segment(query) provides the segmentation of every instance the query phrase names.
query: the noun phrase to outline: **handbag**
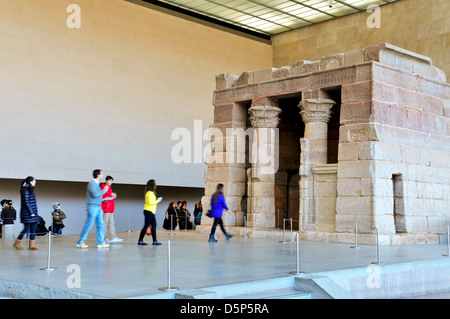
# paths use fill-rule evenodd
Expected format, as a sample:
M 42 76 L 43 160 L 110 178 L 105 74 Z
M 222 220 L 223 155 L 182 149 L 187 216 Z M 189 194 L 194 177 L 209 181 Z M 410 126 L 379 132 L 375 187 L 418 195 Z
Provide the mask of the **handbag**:
M 211 215 L 211 210 L 208 210 L 205 215 L 206 215 L 206 216 L 211 218 L 210 213 Z
M 146 233 L 146 235 L 151 235 L 152 225 L 151 225 L 147 228 Z

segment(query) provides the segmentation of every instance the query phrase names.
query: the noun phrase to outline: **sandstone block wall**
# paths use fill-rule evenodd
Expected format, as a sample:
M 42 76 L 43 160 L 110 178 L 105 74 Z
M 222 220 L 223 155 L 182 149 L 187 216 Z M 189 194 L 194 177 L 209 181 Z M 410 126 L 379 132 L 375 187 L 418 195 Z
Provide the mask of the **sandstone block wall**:
M 367 232 L 376 227 L 383 233 L 434 233 L 445 232 L 446 226 L 450 221 L 449 201 L 450 171 L 450 120 L 447 107 L 450 96 L 449 87 L 442 72 L 432 66 L 431 59 L 398 49 L 392 50 L 388 48 L 376 53 L 378 62 L 371 63 L 371 80 L 363 82 L 343 85 L 342 90 L 343 103 L 342 108 L 339 154 L 337 216 L 336 231 L 353 231 L 355 219 L 362 232 Z M 373 214 L 367 215 L 368 210 Z
M 445 0 L 402 0 L 380 6 L 380 28 L 368 28 L 367 20 L 373 12 L 364 11 L 310 26 L 286 32 L 276 35 L 272 38 L 273 46 L 273 66 L 277 68 L 295 63 L 300 60 L 318 60 L 323 56 L 345 51 L 345 60 L 350 61 L 358 52 L 360 48 L 364 48 L 384 42 L 433 58 L 434 65 L 444 70 L 446 74 L 450 74 L 450 48 L 448 44 L 449 32 L 450 2 Z M 346 53 L 355 52 L 353 56 Z
M 299 202 L 298 218 L 300 230 L 319 233 L 352 233 L 358 221 L 359 232 L 373 234 L 377 231 L 398 243 L 400 234 L 423 236 L 444 232 L 450 220 L 450 109 L 450 87 L 443 72 L 434 66 L 430 58 L 387 44 L 381 44 L 362 49 L 324 56 L 318 61 L 299 61 L 290 66 L 245 72 L 239 76 L 222 74 L 217 79 L 213 103 L 216 107 L 217 119 L 228 118 L 228 124 L 250 127 L 253 123 L 244 123 L 245 109 L 259 101 L 277 101 L 283 113 L 283 99 L 296 97 L 301 100 L 298 110 L 302 116 L 304 134 L 296 134 L 300 141 L 298 198 Z M 245 208 L 237 204 L 241 196 L 257 196 L 258 212 L 270 220 L 274 215 L 272 197 L 280 198 L 288 194 L 277 186 L 286 185 L 286 174 L 279 172 L 274 176 L 276 192 L 261 187 L 271 187 L 272 180 L 263 185 L 252 180 L 254 168 L 245 174 L 245 165 L 239 168 L 239 177 L 231 181 L 223 179 L 234 164 L 227 164 L 220 174 L 226 174 L 213 181 L 240 183 L 241 189 L 234 187 L 228 198 L 245 214 Z M 339 130 L 336 165 L 330 164 L 329 143 L 331 138 L 329 121 L 334 110 L 333 105 L 339 108 Z M 279 129 L 285 129 L 282 122 L 287 120 L 281 114 Z M 222 170 L 214 164 L 209 166 L 208 171 Z M 284 142 L 280 141 L 280 149 L 287 149 Z M 293 138 L 288 134 L 281 132 L 280 136 Z M 314 238 L 334 237 L 318 235 Z M 216 123 L 217 128 L 224 123 Z

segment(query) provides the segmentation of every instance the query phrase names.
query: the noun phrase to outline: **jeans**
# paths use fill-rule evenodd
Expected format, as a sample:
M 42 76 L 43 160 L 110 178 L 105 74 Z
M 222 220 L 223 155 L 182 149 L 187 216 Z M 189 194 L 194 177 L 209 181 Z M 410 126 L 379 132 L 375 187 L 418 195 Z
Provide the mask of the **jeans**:
M 222 218 L 220 218 L 214 217 L 214 221 L 212 226 L 210 235 L 213 236 L 214 236 L 216 229 L 217 225 L 220 225 L 220 227 L 223 233 L 226 234 L 227 234 L 224 227 L 223 223 Z
M 97 245 L 102 245 L 104 242 L 104 228 L 103 213 L 102 209 L 100 205 L 94 205 L 88 204 L 86 208 L 87 212 L 87 218 L 77 243 L 79 244 L 83 244 L 87 237 L 95 221 L 97 228 Z
M 153 242 L 157 242 L 156 233 L 156 227 L 157 227 L 155 214 L 152 213 L 152 212 L 145 210 L 144 209 L 144 213 L 145 219 L 144 226 L 140 232 L 139 241 L 143 241 L 146 231 L 151 224 L 152 226 L 151 232 L 152 236 Z
M 62 226 L 61 224 L 57 224 L 53 223 L 52 227 L 53 225 L 52 230 L 53 234 L 61 235 L 62 233 Z
M 35 223 L 26 223 L 24 224 L 24 228 L 21 232 L 18 237 L 19 240 L 22 240 L 24 236 L 28 233 L 30 234 L 30 240 L 35 240 L 36 236 L 37 228 L 37 222 Z

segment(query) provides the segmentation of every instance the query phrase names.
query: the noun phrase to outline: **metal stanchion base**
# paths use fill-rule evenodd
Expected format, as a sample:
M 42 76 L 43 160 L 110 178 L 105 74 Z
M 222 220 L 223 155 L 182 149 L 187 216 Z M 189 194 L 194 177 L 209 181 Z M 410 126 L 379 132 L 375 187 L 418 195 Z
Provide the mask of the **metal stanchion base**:
M 290 274 L 299 275 L 302 274 L 306 274 L 303 272 L 292 271 L 290 272 L 288 273 Z
M 43 267 L 39 269 L 42 270 L 52 271 L 56 270 L 56 267 Z
M 449 257 L 449 254 L 444 254 L 441 256 Z
M 359 246 L 351 246 L 350 248 L 358 249 L 362 248 Z
M 159 290 L 164 291 L 175 291 L 179 290 L 179 287 L 162 287 L 160 288 L 159 289 Z
M 371 262 L 371 264 L 380 265 L 386 265 L 386 263 L 382 262 Z

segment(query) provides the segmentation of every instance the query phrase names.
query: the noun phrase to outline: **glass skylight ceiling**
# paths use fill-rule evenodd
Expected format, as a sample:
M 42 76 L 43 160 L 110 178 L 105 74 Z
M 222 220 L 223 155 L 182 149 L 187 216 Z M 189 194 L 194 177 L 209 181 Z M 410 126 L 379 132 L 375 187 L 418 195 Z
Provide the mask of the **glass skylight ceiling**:
M 396 1 L 398 0 L 332 0 L 332 8 L 329 7 L 330 0 L 159 0 L 152 3 L 158 2 L 167 4 L 203 16 L 229 24 L 264 35 L 268 36 L 336 18 L 361 11 L 366 11 L 369 5 L 382 5 Z

